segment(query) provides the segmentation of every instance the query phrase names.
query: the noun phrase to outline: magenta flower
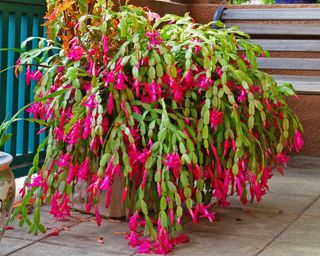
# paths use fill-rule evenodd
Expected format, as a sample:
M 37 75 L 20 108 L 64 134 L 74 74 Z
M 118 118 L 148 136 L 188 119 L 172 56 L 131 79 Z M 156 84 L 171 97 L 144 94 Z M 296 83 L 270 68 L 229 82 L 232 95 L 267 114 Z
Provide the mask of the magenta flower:
M 147 17 L 150 22 L 159 20 L 160 19 L 160 15 L 154 12 L 148 11 L 147 13 Z
M 180 103 L 183 99 L 184 95 L 184 91 L 182 86 L 174 79 L 171 76 L 170 78 L 170 84 L 169 82 L 171 92 L 173 96 L 173 99 L 178 103 Z
M 139 244 L 137 247 L 137 254 L 150 254 L 152 251 L 152 244 L 150 240 L 148 239 L 140 239 Z
M 107 111 L 110 116 L 114 108 L 113 96 L 112 92 L 110 92 L 108 98 L 107 107 Z
M 77 144 L 82 137 L 82 123 L 80 118 L 79 120 L 77 120 L 70 130 L 69 134 L 67 135 L 67 139 L 68 143 L 73 144 L 73 145 Z
M 241 93 L 240 94 L 237 98 L 237 99 L 239 102 L 243 102 L 247 100 L 246 91 L 243 89 L 241 89 Z
M 62 219 L 66 217 L 70 216 L 70 209 L 71 209 L 69 197 L 67 194 L 63 194 L 63 198 L 62 195 L 58 192 L 57 192 L 51 196 L 50 205 L 51 206 L 50 213 L 51 214 L 57 219 Z
M 86 157 L 85 161 L 81 164 L 78 172 L 78 177 L 83 180 L 86 180 L 87 178 L 87 177 L 89 170 L 89 159 L 90 158 Z
M 127 76 L 124 73 L 120 72 L 119 72 L 117 76 L 116 84 L 115 84 L 114 88 L 118 90 L 122 90 L 126 89 L 126 84 L 124 83 L 128 81 L 128 80 Z
M 151 49 L 156 46 L 162 43 L 162 40 L 158 31 L 148 31 L 146 34 L 146 35 L 149 39 L 148 48 Z
M 290 159 L 290 157 L 286 156 L 286 154 L 282 152 L 280 153 L 279 153 L 273 158 L 275 159 L 277 163 L 282 164 L 283 164 L 285 167 L 287 163 Z
M 82 137 L 85 141 L 88 138 L 91 133 L 91 129 L 92 129 L 91 125 L 92 121 L 92 114 L 90 113 L 86 116 L 83 126 L 84 126 L 83 135 L 82 133 Z
M 166 156 L 163 162 L 164 162 L 165 165 L 167 170 L 169 170 L 171 168 L 176 179 L 178 179 L 180 177 L 181 167 L 182 167 L 180 158 L 179 154 L 175 152 L 176 153 L 171 153 Z
M 42 72 L 39 70 L 38 70 L 34 72 L 31 72 L 30 77 L 32 80 L 39 81 L 42 77 Z
M 210 116 L 210 120 L 211 128 L 217 129 L 215 128 L 219 127 L 217 126 L 223 123 L 224 112 L 219 112 L 218 110 L 214 109 L 212 111 L 211 109 Z
M 292 145 L 294 149 L 298 152 L 302 149 L 304 145 L 304 141 L 301 134 L 297 129 L 294 134 L 293 143 L 293 145 Z
M 31 76 L 30 65 L 28 65 L 26 69 L 25 78 L 26 84 L 27 86 L 30 85 L 31 80 Z
M 96 219 L 98 226 L 102 225 L 101 224 L 101 220 L 102 221 L 101 215 L 99 211 L 99 209 L 97 205 L 94 205 L 94 207 Z
M 76 61 L 80 60 L 81 57 L 85 54 L 85 50 L 80 46 L 79 47 L 78 42 L 76 38 L 75 39 L 70 41 L 71 48 L 70 49 L 69 54 L 68 52 L 67 57 L 72 61 Z
M 95 94 L 91 94 L 93 95 L 90 95 L 88 99 L 86 101 L 82 103 L 82 105 L 87 107 L 88 108 L 94 108 L 98 105 L 97 104 L 95 101 Z

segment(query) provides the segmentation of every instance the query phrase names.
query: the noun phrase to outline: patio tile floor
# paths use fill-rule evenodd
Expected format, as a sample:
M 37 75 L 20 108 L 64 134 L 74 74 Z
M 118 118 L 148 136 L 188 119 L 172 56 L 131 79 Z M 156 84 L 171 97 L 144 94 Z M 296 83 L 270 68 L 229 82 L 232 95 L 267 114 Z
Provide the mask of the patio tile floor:
M 288 169 L 285 170 L 285 178 L 278 174 L 270 180 L 270 191 L 261 202 L 243 206 L 234 198 L 230 199 L 232 207 L 222 209 L 218 209 L 216 214 L 217 220 L 212 223 L 202 220 L 196 225 L 192 225 L 189 219 L 184 224 L 184 232 L 190 236 L 190 240 L 188 244 L 178 246 L 171 255 L 185 255 L 226 256 L 230 255 L 243 256 L 258 255 L 263 256 L 320 255 L 320 158 L 300 157 L 294 157 L 289 163 Z M 7 231 L 0 245 L 0 256 L 59 255 L 77 256 L 88 255 L 135 255 L 135 250 L 127 246 L 127 241 L 123 239 L 123 233 L 128 231 L 127 223 L 104 220 L 100 228 L 96 226 L 90 215 L 74 213 L 72 217 L 63 222 L 53 222 L 48 212 L 48 207 L 43 207 L 43 223 L 50 228 L 49 233 L 56 228 L 61 229 L 59 236 L 40 235 L 36 237 L 17 227 Z M 103 236 L 103 244 L 96 240 Z

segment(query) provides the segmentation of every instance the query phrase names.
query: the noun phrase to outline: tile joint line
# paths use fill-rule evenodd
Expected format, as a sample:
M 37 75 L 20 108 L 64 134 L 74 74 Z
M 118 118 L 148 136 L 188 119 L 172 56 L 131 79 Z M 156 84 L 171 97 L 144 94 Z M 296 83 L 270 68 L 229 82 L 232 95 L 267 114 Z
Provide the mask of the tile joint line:
M 303 215 L 306 211 L 320 199 L 320 195 L 318 195 L 315 199 L 298 214 L 288 225 L 273 238 L 258 252 L 257 252 L 256 256 L 258 256 L 267 248 L 279 237 L 290 227 Z

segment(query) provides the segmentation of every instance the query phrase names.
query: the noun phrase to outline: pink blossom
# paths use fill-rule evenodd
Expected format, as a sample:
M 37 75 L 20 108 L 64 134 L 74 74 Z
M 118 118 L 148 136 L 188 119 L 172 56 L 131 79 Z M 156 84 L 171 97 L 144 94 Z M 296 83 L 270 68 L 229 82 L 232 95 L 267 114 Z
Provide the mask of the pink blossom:
M 214 109 L 212 111 L 211 109 L 210 116 L 210 120 L 211 128 L 217 129 L 215 128 L 219 127 L 217 126 L 223 123 L 224 112 L 219 112 L 218 110 Z
M 98 105 L 97 104 L 95 101 L 95 94 L 91 95 L 90 95 L 88 99 L 84 102 L 83 101 L 82 105 L 87 107 L 88 108 L 94 108 Z
M 28 65 L 26 69 L 25 78 L 26 84 L 27 86 L 30 85 L 31 80 L 31 76 L 30 65 Z
M 181 234 L 179 235 L 175 238 L 171 239 L 170 241 L 173 246 L 189 242 L 190 240 L 189 236 L 184 234 Z
M 79 165 L 77 164 L 75 165 L 70 167 L 68 171 L 67 179 L 66 180 L 67 184 L 71 184 L 75 176 L 79 169 Z
M 112 92 L 110 92 L 108 98 L 107 107 L 107 111 L 110 116 L 114 108 L 113 96 Z
M 301 134 L 297 129 L 294 134 L 293 143 L 293 145 L 292 145 L 294 149 L 298 152 L 302 149 L 304 145 L 304 141 Z
M 92 115 L 91 113 L 87 115 L 84 122 L 84 128 L 82 136 L 82 137 L 85 141 L 89 136 L 91 133 L 91 128 L 92 130 L 91 126 L 92 120 Z
M 59 157 L 59 161 L 56 162 L 57 165 L 61 167 L 69 167 L 71 165 L 72 161 L 72 156 L 70 154 L 66 153 L 61 153 Z
M 86 157 L 85 161 L 81 164 L 79 169 L 78 176 L 80 178 L 83 180 L 86 180 L 87 178 L 87 177 L 89 170 L 89 159 L 90 158 Z
M 243 102 L 246 101 L 247 97 L 246 95 L 246 91 L 243 89 L 241 89 L 241 93 L 240 94 L 237 98 L 237 99 L 239 102 Z
M 147 13 L 147 17 L 150 23 L 151 22 L 154 21 L 152 20 L 156 21 L 160 19 L 160 15 L 154 12 L 148 11 Z
M 181 169 L 182 167 L 179 154 L 177 153 L 170 153 L 165 157 L 164 162 L 165 165 L 167 170 L 169 170 L 171 168 L 176 179 L 178 179 L 180 176 Z
M 146 34 L 146 35 L 149 39 L 148 48 L 151 49 L 156 46 L 162 43 L 162 40 L 158 31 L 148 31 Z
M 162 92 L 161 85 L 157 83 L 154 81 L 153 80 L 151 84 L 145 84 L 144 89 L 145 89 L 145 93 L 142 97 L 142 101 L 146 102 L 147 103 L 152 103 L 157 101 L 161 96 Z
M 282 164 L 286 166 L 287 162 L 291 159 L 287 156 L 285 155 L 287 154 L 280 152 L 282 153 L 279 153 L 274 157 L 277 163 Z
M 108 62 L 108 54 L 109 46 L 107 37 L 104 34 L 102 37 L 103 53 L 103 57 L 104 65 L 107 66 Z
M 67 194 L 63 194 L 63 198 L 62 196 L 58 191 L 51 196 L 50 205 L 51 206 L 50 213 L 51 214 L 57 219 L 62 219 L 66 217 L 70 216 L 70 209 L 71 209 L 69 197 Z
M 183 100 L 184 92 L 183 88 L 176 80 L 171 77 L 170 78 L 170 84 L 169 82 L 171 92 L 173 96 L 173 99 L 178 103 L 179 103 Z
M 140 239 L 139 245 L 137 247 L 137 254 L 150 254 L 152 251 L 152 244 L 150 240 L 148 239 Z
M 42 77 L 42 72 L 39 70 L 38 70 L 34 72 L 31 72 L 30 77 L 32 80 L 39 81 Z
M 101 220 L 102 221 L 101 215 L 99 211 L 99 209 L 97 205 L 94 205 L 94 207 L 96 219 L 98 226 L 102 225 L 101 224 Z
M 34 102 L 26 111 L 31 114 L 33 114 L 35 118 L 46 119 L 47 113 L 46 107 L 40 102 Z
M 139 215 L 138 211 L 136 211 L 129 219 L 129 225 L 130 231 L 136 231 L 138 227 Z
M 173 246 L 170 241 L 169 238 L 168 233 L 166 229 L 160 226 L 159 226 L 158 230 L 158 234 L 157 239 L 154 245 L 154 252 L 158 254 L 167 254 L 173 250 Z
M 215 213 L 211 212 L 209 212 L 210 204 L 206 205 L 206 206 L 203 204 L 199 204 L 195 207 L 194 213 L 197 217 L 198 216 L 207 218 L 211 223 L 213 221 L 215 217 Z
M 82 136 L 82 126 L 81 119 L 80 119 L 75 122 L 75 123 L 71 128 L 69 134 L 67 135 L 67 139 L 68 143 L 73 144 L 73 145 L 78 143 Z
M 124 83 L 128 81 L 128 80 L 127 76 L 124 73 L 120 72 L 119 72 L 117 76 L 116 84 L 115 84 L 114 88 L 118 90 L 122 90 L 126 89 L 126 84 Z
M 136 232 L 130 231 L 130 234 L 125 237 L 128 241 L 129 239 L 128 245 L 133 246 L 131 247 L 136 247 L 140 245 L 139 237 L 138 236 Z
M 80 59 L 85 53 L 84 49 L 80 46 L 76 43 L 78 43 L 77 40 L 72 40 L 70 41 L 71 47 L 69 53 L 68 52 L 67 57 L 72 61 L 76 61 L 80 60 Z

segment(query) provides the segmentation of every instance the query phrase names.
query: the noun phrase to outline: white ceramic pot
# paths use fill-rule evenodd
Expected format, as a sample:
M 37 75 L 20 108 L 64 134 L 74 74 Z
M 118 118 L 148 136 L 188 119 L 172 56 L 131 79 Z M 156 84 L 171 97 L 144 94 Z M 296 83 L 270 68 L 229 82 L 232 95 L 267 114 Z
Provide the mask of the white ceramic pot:
M 14 201 L 15 195 L 15 179 L 12 171 L 9 166 L 12 161 L 12 156 L 9 154 L 2 152 L 0 152 L 0 242 L 3 235 L 11 213 Z

